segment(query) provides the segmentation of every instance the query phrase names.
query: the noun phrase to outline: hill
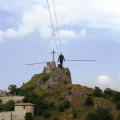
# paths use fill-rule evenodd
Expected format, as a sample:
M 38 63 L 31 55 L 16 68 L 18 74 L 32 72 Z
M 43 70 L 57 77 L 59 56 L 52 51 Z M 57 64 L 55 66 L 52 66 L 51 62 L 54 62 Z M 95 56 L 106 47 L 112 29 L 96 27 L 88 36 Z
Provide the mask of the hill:
M 104 96 L 102 91 L 97 87 L 95 89 L 89 88 L 85 86 L 80 85 L 72 84 L 71 75 L 69 69 L 67 68 L 60 69 L 59 67 L 56 67 L 55 63 L 48 63 L 47 68 L 44 68 L 43 73 L 37 74 L 32 77 L 32 79 L 25 84 L 19 89 L 21 89 L 21 93 L 26 96 L 25 99 L 26 102 L 31 102 L 35 104 L 35 116 L 34 120 L 82 120 L 86 120 L 88 113 L 93 112 L 98 108 L 102 108 L 110 110 L 114 120 L 115 118 L 119 112 L 119 110 L 117 110 L 116 106 L 111 97 L 106 95 L 107 96 Z M 88 102 L 91 101 L 93 102 Z

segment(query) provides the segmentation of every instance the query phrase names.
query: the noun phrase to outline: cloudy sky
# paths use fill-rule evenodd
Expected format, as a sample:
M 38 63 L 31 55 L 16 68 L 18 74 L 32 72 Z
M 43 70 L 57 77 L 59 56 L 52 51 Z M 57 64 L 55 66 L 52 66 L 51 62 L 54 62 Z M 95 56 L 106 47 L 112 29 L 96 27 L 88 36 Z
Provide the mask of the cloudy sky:
M 63 53 L 66 59 L 96 59 L 96 62 L 65 62 L 65 66 L 70 68 L 72 76 L 73 82 L 92 87 L 96 85 L 102 88 L 110 87 L 114 89 L 120 90 L 120 26 L 120 0 L 55 0 L 56 10 L 58 22 L 58 28 L 56 24 L 53 4 L 53 0 L 49 0 L 51 14 L 56 34 L 57 42 L 57 49 L 53 36 L 50 21 L 48 8 L 46 0 L 0 0 L 0 89 L 7 89 L 9 84 L 16 84 L 19 86 L 24 82 L 28 81 L 34 74 L 39 73 L 43 70 L 44 65 L 40 65 L 31 67 L 26 66 L 25 64 L 28 63 L 47 61 L 52 60 L 51 51 L 54 49 L 59 52 L 55 55 L 57 60 L 58 53 Z M 58 39 L 61 39 L 59 44 Z

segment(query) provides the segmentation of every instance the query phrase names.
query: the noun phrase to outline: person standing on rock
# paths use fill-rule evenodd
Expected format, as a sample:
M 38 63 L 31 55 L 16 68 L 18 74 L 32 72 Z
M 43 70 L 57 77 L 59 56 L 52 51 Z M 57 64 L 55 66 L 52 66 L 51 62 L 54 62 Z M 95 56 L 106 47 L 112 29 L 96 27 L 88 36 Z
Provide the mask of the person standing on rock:
M 63 61 L 65 61 L 65 59 L 63 55 L 61 54 L 63 53 L 61 53 L 58 59 L 58 60 L 60 63 L 60 67 L 62 70 L 63 66 Z

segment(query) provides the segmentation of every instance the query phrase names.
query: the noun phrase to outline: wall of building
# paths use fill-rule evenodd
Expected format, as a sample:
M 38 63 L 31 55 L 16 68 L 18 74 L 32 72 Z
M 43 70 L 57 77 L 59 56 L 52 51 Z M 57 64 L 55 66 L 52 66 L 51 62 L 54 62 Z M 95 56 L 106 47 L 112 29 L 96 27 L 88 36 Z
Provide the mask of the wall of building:
M 22 96 L 6 96 L 4 97 L 0 97 L 0 98 L 3 102 L 4 103 L 8 102 L 9 100 L 13 100 L 15 103 L 20 102 L 22 101 L 24 97 Z
M 12 112 L 1 112 L 0 115 L 0 120 L 12 120 L 11 117 Z
M 34 116 L 34 107 L 32 106 L 16 106 L 15 109 L 15 111 L 5 112 L 1 112 L 0 115 L 0 120 L 25 120 L 25 117 L 26 113 L 31 112 Z
M 15 109 L 14 113 L 16 116 L 16 120 L 24 120 L 26 113 L 30 112 L 30 113 L 34 114 L 34 107 L 32 106 L 16 106 Z

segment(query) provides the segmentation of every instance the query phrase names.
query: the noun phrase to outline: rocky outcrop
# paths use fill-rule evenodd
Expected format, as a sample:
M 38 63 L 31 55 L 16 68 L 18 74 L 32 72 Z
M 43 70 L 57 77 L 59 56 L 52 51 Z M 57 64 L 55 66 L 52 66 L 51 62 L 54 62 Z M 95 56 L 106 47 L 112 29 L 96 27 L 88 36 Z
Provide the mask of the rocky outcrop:
M 47 88 L 56 88 L 61 82 L 67 84 L 72 84 L 71 75 L 71 74 L 68 68 L 62 68 L 62 69 L 58 67 L 55 66 L 57 65 L 53 62 L 49 63 L 48 63 L 46 68 L 44 68 L 43 73 L 40 74 L 33 77 L 34 78 L 36 79 L 36 83 L 42 86 L 42 88 L 46 89 Z

